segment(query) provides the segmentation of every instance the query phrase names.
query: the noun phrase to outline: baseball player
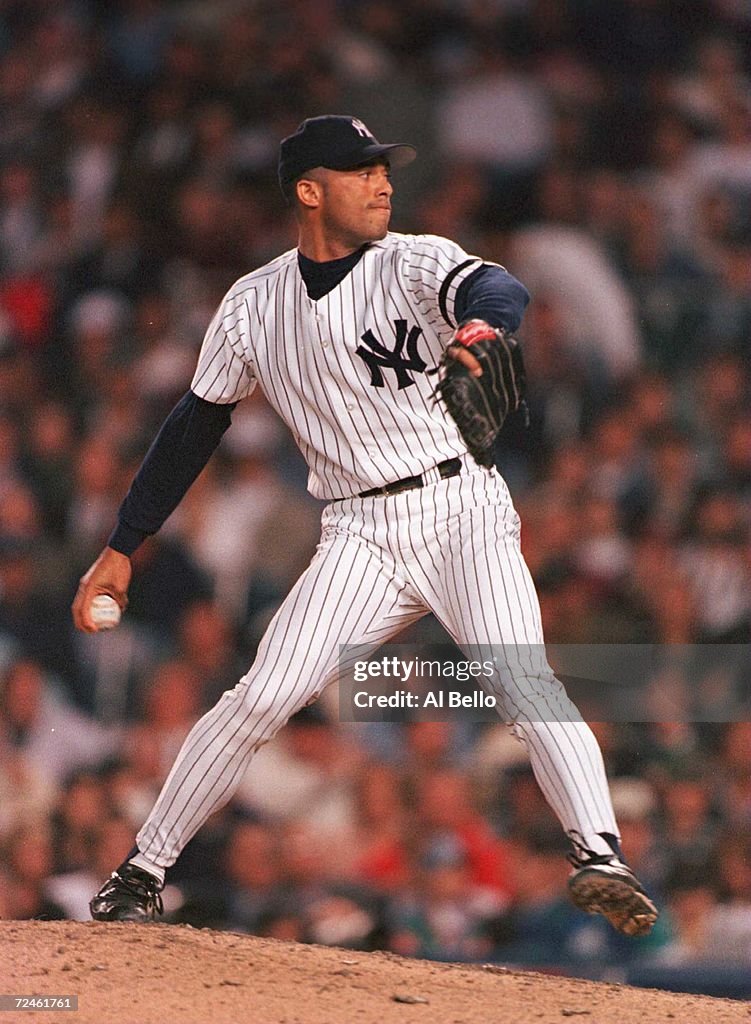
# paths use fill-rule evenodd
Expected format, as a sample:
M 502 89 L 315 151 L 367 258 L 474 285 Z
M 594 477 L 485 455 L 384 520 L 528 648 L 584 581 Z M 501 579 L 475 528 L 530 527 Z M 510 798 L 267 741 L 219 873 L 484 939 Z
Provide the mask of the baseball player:
M 234 283 L 208 327 L 190 389 L 167 418 L 130 487 L 107 547 L 82 579 L 72 608 L 76 625 L 87 633 L 97 630 L 90 602 L 107 593 L 124 609 L 131 575 L 130 554 L 166 520 L 214 451 L 231 420 L 232 409 L 258 385 L 294 435 L 309 467 L 309 490 L 326 501 L 319 549 L 273 618 L 248 673 L 193 727 L 130 854 L 90 902 L 96 920 L 145 921 L 160 913 L 165 871 L 210 815 L 230 800 L 255 751 L 337 677 L 339 645 L 375 648 L 431 610 L 459 646 L 490 645 L 499 652 L 493 686 L 501 713 L 528 750 L 537 781 L 572 842 L 570 894 L 580 908 L 605 915 L 617 929 L 631 935 L 649 932 L 658 912 L 623 859 L 602 759 L 596 740 L 541 655 L 542 636 L 537 595 L 520 551 L 518 518 L 505 482 L 492 465 L 492 440 L 506 413 L 521 405 L 523 380 L 514 339 L 528 300 L 527 290 L 504 269 L 473 256 L 443 237 L 390 233 L 391 172 L 416 157 L 411 146 L 379 143 L 362 121 L 344 115 L 308 118 L 280 146 L 278 180 L 299 224 L 298 246 Z M 436 402 L 435 367 L 441 368 Z

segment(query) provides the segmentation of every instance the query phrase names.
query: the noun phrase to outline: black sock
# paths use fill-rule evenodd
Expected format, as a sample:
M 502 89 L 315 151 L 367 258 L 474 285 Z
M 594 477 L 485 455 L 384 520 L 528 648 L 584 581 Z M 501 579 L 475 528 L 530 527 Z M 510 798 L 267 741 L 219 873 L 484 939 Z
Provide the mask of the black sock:
M 615 835 L 608 833 L 598 833 L 612 849 L 617 857 L 622 861 L 624 861 L 623 855 L 619 840 Z
M 590 849 L 586 844 L 584 837 L 578 832 L 573 830 L 567 833 L 570 840 L 574 848 L 574 856 L 580 860 L 588 860 L 592 858 L 601 858 L 609 856 L 601 852 Z M 597 833 L 616 857 L 625 862 L 618 837 L 610 833 Z

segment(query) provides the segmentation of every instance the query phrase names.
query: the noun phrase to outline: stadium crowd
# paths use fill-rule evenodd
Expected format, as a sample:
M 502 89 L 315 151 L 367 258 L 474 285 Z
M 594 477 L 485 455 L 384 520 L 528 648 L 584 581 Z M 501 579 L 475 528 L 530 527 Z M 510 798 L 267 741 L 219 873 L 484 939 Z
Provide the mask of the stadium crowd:
M 533 781 L 522 749 L 500 723 L 430 722 L 347 724 L 331 698 L 303 712 L 255 758 L 237 798 L 195 838 L 167 880 L 168 920 L 425 957 L 613 969 L 627 963 L 751 962 L 751 375 L 751 14 L 743 0 L 608 0 L 302 0 L 200 3 L 159 0 L 6 0 L 0 15 L 0 917 L 88 918 L 88 899 L 129 848 L 189 727 L 246 669 L 265 624 L 315 549 L 320 508 L 305 492 L 305 470 L 291 440 L 258 393 L 240 405 L 219 452 L 164 529 L 137 552 L 129 610 L 118 630 L 99 636 L 75 634 L 68 611 L 78 577 L 105 543 L 129 481 L 162 419 L 189 384 L 201 338 L 219 300 L 234 279 L 294 244 L 294 228 L 275 181 L 276 144 L 306 116 L 333 111 L 357 114 L 382 138 L 416 142 L 421 159 L 396 182 L 394 229 L 443 234 L 513 271 L 534 295 L 521 333 L 529 380 L 530 426 L 510 422 L 497 453 L 523 522 L 523 549 L 539 588 L 547 640 L 554 644 L 643 644 L 664 654 L 638 691 L 639 714 L 627 722 L 595 699 L 591 709 L 609 770 L 627 857 L 665 910 L 651 937 L 625 941 L 567 903 L 564 839 Z M 438 643 L 438 626 L 427 621 L 406 640 Z

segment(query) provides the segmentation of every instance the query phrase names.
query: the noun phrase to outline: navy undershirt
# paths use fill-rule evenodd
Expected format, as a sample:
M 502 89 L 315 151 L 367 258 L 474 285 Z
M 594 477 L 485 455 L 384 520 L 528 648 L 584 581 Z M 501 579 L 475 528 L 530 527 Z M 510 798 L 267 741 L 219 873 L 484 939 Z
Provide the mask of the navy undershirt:
M 118 523 L 108 542 L 109 546 L 127 555 L 132 554 L 146 537 L 156 532 L 180 502 L 213 453 L 231 422 L 231 413 L 237 403 L 221 404 L 209 402 L 188 391 L 168 416 L 148 452 L 119 510 Z M 482 319 L 495 326 L 516 331 L 530 297 L 524 286 L 499 266 L 482 264 L 459 285 L 454 302 L 454 315 L 456 324 L 474 318 Z M 298 252 L 298 265 L 310 299 L 318 300 L 338 285 L 361 259 L 368 245 L 340 259 L 318 263 Z
M 315 301 L 321 298 L 338 285 L 354 267 L 359 261 L 368 247 L 366 245 L 352 253 L 338 259 L 321 262 L 317 262 L 305 256 L 298 249 L 298 265 L 309 297 Z

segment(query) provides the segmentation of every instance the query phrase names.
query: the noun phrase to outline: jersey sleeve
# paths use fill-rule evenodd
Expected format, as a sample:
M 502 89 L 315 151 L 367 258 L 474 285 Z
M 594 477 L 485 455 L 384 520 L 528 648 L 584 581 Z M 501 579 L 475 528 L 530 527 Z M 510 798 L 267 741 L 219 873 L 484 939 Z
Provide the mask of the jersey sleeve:
M 219 404 L 235 403 L 250 395 L 256 383 L 249 354 L 248 316 L 244 300 L 231 290 L 219 306 L 205 334 L 191 388 L 193 393 L 207 401 Z
M 446 238 L 432 235 L 413 236 L 406 262 L 406 274 L 407 286 L 415 302 L 440 333 L 442 329 L 454 330 L 457 325 L 455 313 L 455 300 L 460 285 L 477 269 L 488 264 L 478 256 L 468 254 L 461 246 Z

